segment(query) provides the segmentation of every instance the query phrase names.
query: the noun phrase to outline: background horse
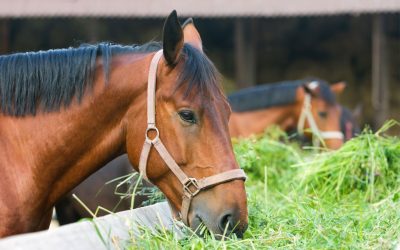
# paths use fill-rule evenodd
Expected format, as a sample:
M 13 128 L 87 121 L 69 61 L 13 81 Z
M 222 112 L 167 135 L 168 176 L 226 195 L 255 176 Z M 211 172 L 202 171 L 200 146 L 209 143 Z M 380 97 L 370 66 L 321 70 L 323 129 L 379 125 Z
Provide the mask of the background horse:
M 72 194 L 75 194 L 93 213 L 98 209 L 97 217 L 108 213 L 103 210 L 97 208 L 103 208 L 109 211 L 116 212 L 127 210 L 131 208 L 132 196 L 132 188 L 135 187 L 138 176 L 134 177 L 128 182 L 120 183 L 133 173 L 133 169 L 126 154 L 124 154 L 111 161 L 95 173 L 90 176 L 76 187 L 64 197 L 57 202 L 55 207 L 58 221 L 62 225 L 75 222 L 83 218 L 91 218 L 92 216 L 78 201 L 73 198 Z M 144 180 L 139 188 L 141 191 L 135 193 L 133 206 L 134 208 L 142 206 L 150 198 L 146 189 L 153 186 Z
M 339 148 L 343 143 L 343 139 L 340 129 L 341 106 L 337 103 L 335 95 L 343 91 L 345 84 L 340 82 L 329 86 L 325 81 L 313 79 L 309 80 L 288 81 L 275 84 L 270 84 L 258 86 L 241 90 L 233 94 L 228 97 L 233 113 L 229 122 L 229 127 L 231 136 L 236 137 L 245 137 L 255 134 L 261 134 L 269 126 L 275 124 L 279 125 L 283 130 L 288 131 L 298 130 L 297 132 L 310 137 L 316 133 L 321 137 L 328 148 L 335 149 Z M 306 130 L 311 127 L 311 133 Z M 336 136 L 328 136 L 333 133 Z
M 118 156 L 127 153 L 131 164 L 138 170 L 144 138 L 151 136 L 151 143 L 163 141 L 170 158 L 168 164 L 164 160 L 165 154 L 160 154 L 150 148 L 146 174 L 150 181 L 164 193 L 174 211 L 180 211 L 183 197 L 194 188 L 190 185 L 198 179 L 230 171 L 240 171 L 234 156 L 228 130 L 229 106 L 219 86 L 217 70 L 202 51 L 201 39 L 193 24 L 189 22 L 183 30 L 174 10 L 164 24 L 163 44 L 151 43 L 141 46 L 124 46 L 104 44 L 43 52 L 16 54 L 0 57 L 0 95 L 1 99 L 0 132 L 0 220 L 0 237 L 48 228 L 54 204 L 66 193 L 108 162 Z M 214 233 L 221 234 L 226 230 L 241 236 L 247 227 L 247 208 L 244 184 L 241 175 L 239 179 L 231 179 L 200 192 L 192 199 L 186 219 L 189 226 L 195 229 L 202 223 Z M 155 126 L 150 133 L 146 132 L 146 107 L 158 111 L 154 123 L 159 127 L 155 136 Z M 178 164 L 181 178 L 184 174 L 193 178 L 184 186 L 176 174 L 177 169 L 170 168 L 170 162 Z M 146 90 L 150 82 L 156 95 L 153 103 L 146 100 L 153 93 Z

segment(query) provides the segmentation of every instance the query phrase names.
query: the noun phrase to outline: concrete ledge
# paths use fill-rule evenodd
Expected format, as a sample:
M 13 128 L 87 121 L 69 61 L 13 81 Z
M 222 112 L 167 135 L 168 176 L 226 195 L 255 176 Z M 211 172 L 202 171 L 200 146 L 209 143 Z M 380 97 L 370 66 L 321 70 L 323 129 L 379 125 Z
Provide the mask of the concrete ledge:
M 26 250 L 43 249 L 55 249 L 59 250 L 70 249 L 78 250 L 82 249 L 123 249 L 124 242 L 132 237 L 137 236 L 140 232 L 137 228 L 143 226 L 153 229 L 160 228 L 175 231 L 179 236 L 183 236 L 173 219 L 167 201 L 149 206 L 96 218 L 92 221 L 83 221 L 60 227 L 52 230 L 13 236 L 0 240 L 0 249 Z

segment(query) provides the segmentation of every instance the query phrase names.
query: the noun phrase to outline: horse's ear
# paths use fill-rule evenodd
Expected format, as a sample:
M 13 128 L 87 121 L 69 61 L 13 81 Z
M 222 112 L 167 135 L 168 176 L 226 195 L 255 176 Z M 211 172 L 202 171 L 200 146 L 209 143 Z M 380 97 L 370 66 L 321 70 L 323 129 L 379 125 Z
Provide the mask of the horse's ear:
M 337 95 L 341 93 L 342 93 L 346 86 L 346 83 L 342 81 L 343 82 L 338 82 L 331 85 L 330 87 L 332 92 L 336 94 Z
M 182 26 L 184 35 L 184 42 L 190 44 L 196 48 L 201 51 L 203 51 L 202 46 L 202 41 L 199 33 L 195 26 L 192 18 L 188 18 L 184 23 Z
M 163 34 L 163 53 L 166 60 L 168 64 L 172 66 L 176 64 L 179 58 L 182 49 L 184 44 L 183 31 L 177 17 L 177 11 L 173 10 L 166 20 L 164 25 Z
M 317 81 L 313 81 L 311 82 L 310 82 L 303 84 L 303 88 L 305 92 L 313 96 L 318 96 L 319 94 L 320 89 L 319 82 Z

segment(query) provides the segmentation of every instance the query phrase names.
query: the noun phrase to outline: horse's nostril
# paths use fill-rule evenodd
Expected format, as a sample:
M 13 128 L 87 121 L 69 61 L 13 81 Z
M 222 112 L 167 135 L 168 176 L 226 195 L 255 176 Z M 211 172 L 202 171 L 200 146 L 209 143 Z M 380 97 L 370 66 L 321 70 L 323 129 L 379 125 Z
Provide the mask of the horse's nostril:
M 238 216 L 234 213 L 232 213 L 228 212 L 221 216 L 218 225 L 221 232 L 225 234 L 225 236 L 227 236 L 233 233 L 239 238 L 242 238 L 245 231 L 246 231 L 247 227 L 247 223 L 241 223 L 238 218 Z
M 219 227 L 222 232 L 227 232 L 225 233 L 229 234 L 235 225 L 233 225 L 232 216 L 232 214 L 230 213 L 226 213 L 225 215 L 221 216 L 221 218 L 219 222 Z

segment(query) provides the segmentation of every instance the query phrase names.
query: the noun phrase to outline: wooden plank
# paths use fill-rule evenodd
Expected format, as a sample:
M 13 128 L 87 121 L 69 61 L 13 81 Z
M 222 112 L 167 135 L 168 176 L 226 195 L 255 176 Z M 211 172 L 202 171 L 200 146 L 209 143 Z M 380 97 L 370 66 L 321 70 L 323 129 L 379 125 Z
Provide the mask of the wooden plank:
M 7 19 L 3 19 L 5 20 L 0 20 L 0 54 L 4 54 L 8 53 L 9 49 L 9 23 Z
M 174 222 L 167 202 L 163 202 L 154 205 L 100 217 L 92 221 L 84 221 L 71 224 L 51 230 L 14 236 L 0 240 L 0 249 L 24 250 L 28 249 L 32 250 L 39 249 L 43 250 L 50 249 L 64 250 L 69 249 L 79 250 L 90 249 L 124 249 L 125 240 L 132 239 L 130 233 L 133 233 L 133 237 L 140 234 L 138 227 L 144 226 L 154 230 L 159 227 L 177 232 L 178 237 L 182 236 L 178 226 Z M 101 237 L 105 240 L 103 243 Z M 101 236 L 97 232 L 100 232 Z
M 389 93 L 388 70 L 388 55 L 387 51 L 386 38 L 384 28 L 384 17 L 380 15 L 373 16 L 372 35 L 372 104 L 374 111 L 374 127 L 377 128 L 381 127 L 385 121 L 389 116 L 389 105 L 390 97 Z
M 256 19 L 236 19 L 235 22 L 235 34 L 234 38 L 235 54 L 235 63 L 236 83 L 238 88 L 242 88 L 256 85 L 256 51 L 257 47 L 256 26 Z

